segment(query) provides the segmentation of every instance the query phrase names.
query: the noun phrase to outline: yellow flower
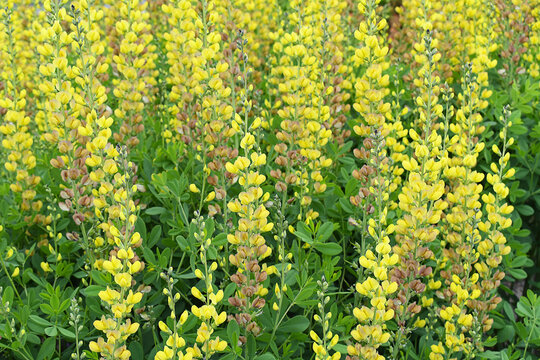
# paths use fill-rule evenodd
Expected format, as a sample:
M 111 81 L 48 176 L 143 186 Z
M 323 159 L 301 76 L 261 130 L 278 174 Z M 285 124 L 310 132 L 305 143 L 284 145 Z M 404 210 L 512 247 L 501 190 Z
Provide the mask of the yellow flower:
M 128 273 L 119 273 L 114 276 L 115 283 L 116 282 L 120 287 L 124 288 L 128 288 L 131 286 L 132 278 L 130 274 Z
M 49 264 L 45 262 L 41 262 L 40 265 L 43 271 L 47 273 L 47 272 L 51 272 L 53 270 L 51 269 Z

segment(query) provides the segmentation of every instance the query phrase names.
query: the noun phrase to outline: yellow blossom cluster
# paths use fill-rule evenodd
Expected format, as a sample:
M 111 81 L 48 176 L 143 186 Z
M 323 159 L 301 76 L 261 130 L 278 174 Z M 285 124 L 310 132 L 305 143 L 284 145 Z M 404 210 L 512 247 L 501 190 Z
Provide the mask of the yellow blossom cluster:
M 314 315 L 314 320 L 320 324 L 322 328 L 322 338 L 314 331 L 310 331 L 310 336 L 313 341 L 313 350 L 316 360 L 336 360 L 341 359 L 341 352 L 332 349 L 337 345 L 339 339 L 339 335 L 332 332 L 330 322 L 332 318 L 332 313 L 326 311 L 326 306 L 330 301 L 330 297 L 326 295 L 329 285 L 323 277 L 322 281 L 318 281 L 319 288 L 318 293 L 319 300 L 318 307 L 318 314 Z M 331 351 L 334 354 L 330 355 Z
M 270 214 L 265 204 L 270 199 L 270 194 L 261 188 L 267 177 L 261 173 L 261 169 L 266 165 L 267 156 L 258 149 L 255 135 L 261 125 L 261 119 L 257 117 L 250 123 L 248 117 L 251 105 L 249 97 L 250 93 L 246 78 L 244 78 L 243 103 L 242 116 L 237 113 L 232 125 L 241 135 L 239 156 L 232 162 L 227 162 L 225 166 L 228 172 L 233 175 L 240 186 L 241 190 L 237 197 L 228 201 L 227 209 L 238 216 L 234 230 L 227 235 L 227 240 L 231 247 L 232 252 L 229 256 L 229 263 L 237 269 L 236 273 L 232 274 L 230 279 L 236 286 L 235 295 L 229 298 L 229 302 L 235 309 L 236 314 L 228 316 L 234 318 L 239 325 L 256 336 L 260 334 L 262 330 L 257 322 L 257 316 L 266 303 L 265 297 L 269 291 L 265 286 L 267 276 L 271 273 L 265 264 L 261 265 L 259 261 L 271 255 L 273 249 L 267 245 L 264 234 L 272 230 L 275 225 L 267 220 Z M 243 336 L 241 340 L 244 344 L 247 338 Z
M 271 61 L 276 65 L 271 69 L 269 82 L 276 85 L 276 89 L 270 91 L 277 96 L 272 106 L 277 112 L 279 120 L 272 124 L 277 130 L 276 136 L 279 142 L 273 149 L 278 154 L 275 163 L 280 167 L 271 174 L 277 180 L 276 189 L 280 191 L 286 191 L 288 186 L 293 186 L 295 198 L 299 199 L 300 207 L 299 220 L 314 220 L 319 214 L 310 207 L 314 197 L 325 192 L 327 187 L 323 179 L 327 170 L 334 162 L 326 154 L 325 148 L 334 133 L 338 137 L 342 136 L 344 119 L 343 112 L 348 112 L 349 106 L 338 107 L 332 102 L 339 101 L 346 102 L 351 95 L 341 92 L 341 87 L 350 89 L 350 82 L 340 76 L 348 69 L 343 63 L 343 37 L 337 30 L 342 22 L 341 13 L 346 5 L 344 1 L 292 1 L 290 5 L 296 12 L 288 14 L 282 21 L 287 21 L 290 29 L 281 28 L 269 35 L 275 42 L 273 46 L 274 56 Z
M 152 42 L 153 38 L 149 22 L 148 2 L 136 0 L 126 0 L 119 3 L 113 1 L 108 9 L 118 9 L 108 16 L 115 16 L 114 25 L 119 41 L 119 46 L 112 55 L 112 64 L 118 75 L 111 81 L 114 85 L 113 95 L 117 100 L 119 105 L 115 110 L 115 116 L 123 122 L 120 127 L 119 132 L 115 133 L 115 141 L 124 143 L 131 147 L 136 146 L 140 141 L 137 136 L 144 130 L 143 117 L 143 111 L 146 103 L 151 102 L 153 97 L 152 88 L 156 85 L 155 70 L 156 47 Z
M 99 297 L 109 312 L 109 314 L 94 322 L 94 327 L 105 334 L 106 338 L 100 337 L 97 342 L 93 341 L 89 344 L 91 351 L 100 353 L 105 359 L 129 359 L 131 354 L 126 345 L 127 338 L 138 330 L 139 324 L 128 318 L 132 311 L 134 306 L 141 302 L 144 293 L 133 289 L 135 281 L 132 277 L 144 269 L 144 264 L 134 252 L 134 248 L 140 246 L 143 240 L 138 232 L 134 231 L 137 208 L 133 199 L 138 187 L 131 182 L 133 178 L 131 164 L 125 159 L 127 150 L 123 149 L 122 154 L 108 159 L 114 162 L 113 182 L 102 181 L 99 190 L 93 190 L 102 194 L 101 199 L 107 199 L 104 203 L 96 205 L 97 216 L 100 221 L 98 226 L 113 245 L 113 250 L 107 260 L 100 259 L 96 261 L 95 266 L 110 274 L 113 280 L 106 290 L 99 291 Z
M 7 7 L 0 9 L 0 42 L 2 49 L 0 60 L 3 70 L 0 75 L 3 83 L 2 96 L 0 103 L 0 109 L 3 115 L 0 132 L 3 136 L 2 147 L 7 153 L 6 160 L 3 166 L 8 173 L 11 191 L 19 195 L 18 202 L 20 209 L 24 212 L 32 210 L 36 212 L 40 210 L 43 204 L 41 200 L 34 200 L 37 194 L 35 188 L 40 181 L 40 177 L 34 174 L 37 160 L 33 150 L 34 146 L 34 139 L 31 133 L 33 127 L 29 113 L 31 106 L 27 86 L 28 78 L 32 74 L 26 72 L 32 57 L 27 47 L 31 42 L 27 39 L 28 35 L 14 30 L 20 27 L 22 22 L 27 21 L 27 10 L 32 9 L 26 1 L 19 5 L 26 11 L 13 11 L 13 2 L 8 2 Z
M 199 246 L 199 254 L 202 270 L 198 268 L 194 271 L 195 276 L 201 281 L 202 291 L 196 286 L 191 287 L 191 294 L 197 299 L 202 302 L 202 306 L 192 305 L 191 312 L 200 320 L 200 325 L 197 331 L 196 343 L 200 343 L 200 348 L 195 344 L 191 351 L 194 358 L 200 358 L 209 359 L 215 352 L 223 352 L 227 346 L 227 342 L 218 336 L 213 335 L 215 329 L 224 323 L 227 319 L 227 315 L 225 311 L 219 312 L 215 309 L 222 302 L 224 295 L 223 290 L 216 290 L 214 283 L 215 278 L 214 274 L 218 267 L 218 263 L 214 261 L 209 264 L 208 259 L 208 250 L 212 245 L 212 239 L 208 238 L 203 219 L 200 217 L 194 220 L 197 227 L 194 236 Z
M 535 168 L 524 165 L 536 150 L 539 64 L 539 0 L 287 0 L 6 0 L 0 7 L 0 271 L 0 320 L 0 348 L 18 358 L 56 358 L 69 351 L 73 358 L 182 360 L 311 358 L 316 360 L 473 359 L 491 345 L 499 330 L 493 312 L 511 317 L 509 293 L 498 292 L 503 280 L 524 278 L 528 243 L 516 238 L 527 236 L 536 218 Z M 43 300 L 28 319 L 19 317 L 35 299 Z M 518 324 L 520 339 L 511 351 L 528 353 Z M 530 155 L 511 149 L 530 140 Z

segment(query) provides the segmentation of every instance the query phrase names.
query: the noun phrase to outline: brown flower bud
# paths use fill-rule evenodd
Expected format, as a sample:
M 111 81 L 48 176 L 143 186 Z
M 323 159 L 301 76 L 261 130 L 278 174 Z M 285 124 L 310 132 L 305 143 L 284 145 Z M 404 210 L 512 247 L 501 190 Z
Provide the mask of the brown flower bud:
M 287 184 L 295 184 L 297 182 L 298 178 L 295 174 L 290 174 L 286 176 L 285 180 Z
M 83 214 L 79 213 L 75 213 L 72 217 L 76 225 L 81 225 L 83 221 L 84 223 L 85 217 Z
M 276 191 L 280 192 L 284 192 L 287 191 L 287 184 L 281 181 L 278 181 L 275 186 Z
M 78 203 L 80 206 L 87 207 L 91 205 L 92 203 L 92 198 L 89 196 L 84 196 L 79 199 Z
M 276 164 L 280 166 L 286 167 L 288 164 L 288 159 L 286 157 L 282 156 L 278 156 L 275 161 Z
M 221 200 L 225 199 L 227 194 L 225 190 L 221 188 L 216 188 L 215 191 L 217 200 Z
M 265 300 L 262 298 L 258 297 L 252 302 L 251 306 L 254 308 L 260 309 L 260 308 L 264 307 L 265 303 Z
M 212 175 L 207 177 L 207 181 L 210 185 L 215 186 L 219 185 L 218 184 L 219 179 L 218 178 L 216 175 Z
M 240 307 L 241 305 L 241 300 L 236 297 L 230 297 L 228 300 L 229 304 L 235 307 Z
M 254 295 L 256 291 L 255 287 L 251 286 L 246 286 L 241 289 L 241 292 L 244 296 L 249 298 L 250 297 Z
M 277 169 L 278 170 L 271 170 L 270 172 L 270 176 L 277 179 L 280 178 L 281 178 L 282 173 L 281 170 Z
M 264 271 L 261 272 L 257 274 L 255 280 L 256 278 L 256 281 L 260 283 L 266 280 L 267 278 L 267 273 Z
M 370 138 L 366 138 L 363 140 L 363 144 L 364 146 L 367 150 L 371 150 L 374 146 L 373 140 Z

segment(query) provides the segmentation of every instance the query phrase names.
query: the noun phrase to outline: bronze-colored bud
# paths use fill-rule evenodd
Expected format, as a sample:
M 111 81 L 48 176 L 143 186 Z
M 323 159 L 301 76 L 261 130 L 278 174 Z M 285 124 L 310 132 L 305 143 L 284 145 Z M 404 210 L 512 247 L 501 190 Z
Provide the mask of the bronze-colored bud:
M 369 214 L 373 214 L 375 210 L 374 206 L 372 204 L 368 204 L 367 209 L 367 213 Z
M 69 189 L 62 190 L 60 193 L 60 197 L 64 199 L 69 199 L 73 197 L 74 195 L 74 194 L 73 190 L 68 188 Z
M 268 248 L 266 244 L 264 244 L 262 245 L 257 248 L 257 256 L 261 256 L 263 255 L 267 252 Z
M 421 308 L 422 307 L 414 302 L 407 307 L 407 311 L 413 314 L 416 314 L 420 312 Z
M 266 280 L 267 278 L 267 273 L 264 271 L 260 272 L 256 275 L 256 281 L 260 283 Z
M 240 299 L 239 299 L 236 297 L 230 297 L 228 300 L 229 304 L 235 307 L 240 307 L 241 305 Z
M 288 164 L 288 159 L 286 157 L 282 156 L 278 156 L 275 160 L 275 163 L 280 166 L 286 167 Z
M 374 146 L 373 140 L 370 138 L 366 138 L 363 140 L 363 144 L 364 146 L 367 150 L 371 150 Z
M 250 297 L 254 295 L 256 291 L 255 287 L 251 286 L 246 286 L 241 289 L 241 292 L 244 296 L 249 298 Z
M 241 285 L 243 282 L 239 274 L 232 274 L 230 278 L 232 282 L 236 283 L 237 285 Z
M 79 199 L 78 203 L 80 206 L 87 207 L 91 205 L 92 203 L 92 198 L 89 196 L 84 196 Z
M 50 162 L 51 166 L 58 169 L 63 167 L 66 165 L 61 157 L 57 157 L 50 160 Z
M 284 192 L 287 191 L 287 184 L 281 181 L 278 181 L 275 186 L 276 191 L 280 192 Z
M 207 181 L 210 185 L 215 186 L 219 185 L 218 184 L 219 179 L 218 178 L 216 175 L 212 175 L 207 177 Z
M 411 282 L 409 285 L 410 288 L 417 293 L 422 293 L 425 289 L 426 285 L 420 281 L 416 279 L 412 281 Z
M 295 174 L 290 174 L 286 176 L 285 180 L 287 184 L 295 184 L 297 182 L 298 178 Z
M 270 176 L 277 179 L 281 178 L 282 173 L 281 170 L 277 169 L 278 170 L 271 170 L 270 172 Z
M 249 262 L 248 263 L 246 266 L 247 269 L 251 272 L 255 273 L 259 271 L 260 271 L 260 267 L 257 260 L 253 260 Z
M 254 322 L 252 322 L 246 327 L 246 331 L 247 330 L 253 333 L 254 336 L 258 336 L 260 334 L 261 330 L 259 326 Z
M 252 303 L 252 307 L 255 308 L 259 309 L 265 306 L 265 300 L 263 298 L 257 297 Z
M 215 191 L 217 200 L 221 200 L 225 199 L 227 194 L 225 190 L 221 188 L 216 188 Z
M 79 213 L 75 213 L 72 217 L 76 225 L 81 225 L 83 221 L 84 223 L 85 217 L 83 214 Z

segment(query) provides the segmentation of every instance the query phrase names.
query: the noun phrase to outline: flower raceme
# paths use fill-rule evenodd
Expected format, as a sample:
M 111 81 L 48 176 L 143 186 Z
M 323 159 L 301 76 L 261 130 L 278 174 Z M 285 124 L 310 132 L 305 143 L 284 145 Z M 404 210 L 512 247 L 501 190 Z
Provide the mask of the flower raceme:
M 236 293 L 228 299 L 229 303 L 234 309 L 235 314 L 229 315 L 229 320 L 234 319 L 242 327 L 256 336 L 263 332 L 256 319 L 267 302 L 263 299 L 269 290 L 264 286 L 270 273 L 265 263 L 261 266 L 260 261 L 272 254 L 272 248 L 267 246 L 263 234 L 272 231 L 274 224 L 268 221 L 269 212 L 264 204 L 270 199 L 270 194 L 261 188 L 266 178 L 259 170 L 266 165 L 267 158 L 265 154 L 260 151 L 255 136 L 260 129 L 261 119 L 257 118 L 248 123 L 251 104 L 248 100 L 250 88 L 247 83 L 247 74 L 244 74 L 244 106 L 242 110 L 243 117 L 238 114 L 233 121 L 233 128 L 237 129 L 241 135 L 240 146 L 241 155 L 236 158 L 234 162 L 225 163 L 226 170 L 236 178 L 241 189 L 237 197 L 229 201 L 227 205 L 229 211 L 237 216 L 235 228 L 226 236 L 233 252 L 229 256 L 229 263 L 237 269 L 236 273 L 231 275 L 230 279 L 236 286 Z M 240 336 L 242 343 L 247 341 L 246 336 Z
M 108 196 L 103 196 L 104 202 L 103 207 L 96 206 L 96 215 L 100 222 L 98 226 L 113 247 L 111 254 L 107 260 L 100 259 L 96 260 L 95 266 L 112 275 L 113 283 L 104 290 L 99 292 L 99 297 L 109 312 L 108 316 L 103 315 L 101 319 L 94 322 L 94 327 L 106 334 L 106 339 L 99 337 L 97 342 L 91 341 L 90 348 L 93 352 L 97 352 L 107 359 L 129 359 L 131 354 L 126 345 L 127 338 L 138 330 L 139 324 L 131 321 L 128 317 L 136 305 L 141 302 L 143 294 L 139 291 L 134 291 L 133 286 L 135 282 L 133 276 L 142 271 L 145 267 L 133 250 L 143 242 L 140 234 L 133 230 L 137 219 L 135 214 L 137 210 L 133 198 L 138 186 L 132 184 L 133 176 L 132 164 L 127 160 L 127 150 L 123 148 L 122 152 L 110 160 L 118 162 L 118 165 L 114 165 L 114 184 L 109 182 L 103 182 L 99 190 L 104 189 Z
M 26 71 L 30 61 L 27 54 L 25 40 L 17 30 L 26 12 L 13 11 L 13 3 L 0 10 L 0 41 L 2 45 L 1 60 L 6 69 L 2 74 L 1 79 L 4 85 L 0 100 L 0 107 L 4 112 L 3 120 L 0 126 L 0 132 L 3 136 L 2 147 L 8 153 L 3 167 L 8 171 L 10 185 L 9 189 L 14 193 L 19 194 L 18 202 L 22 214 L 31 211 L 36 212 L 40 211 L 43 203 L 39 200 L 34 200 L 37 194 L 35 188 L 40 182 L 41 178 L 34 173 L 37 161 L 33 151 L 34 141 L 31 131 L 31 120 L 28 113 L 31 108 L 30 95 L 25 87 L 28 81 Z M 28 4 L 23 3 L 18 6 L 26 8 Z M 34 220 L 46 220 L 45 218 L 35 217 Z
M 145 129 L 142 120 L 145 103 L 150 101 L 153 97 L 152 88 L 156 85 L 155 72 L 156 45 L 152 44 L 153 36 L 150 32 L 151 27 L 148 22 L 149 12 L 147 11 L 148 3 L 137 0 L 123 0 L 117 9 L 116 3 L 108 8 L 109 16 L 114 17 L 115 29 L 119 39 L 119 47 L 112 56 L 112 64 L 118 74 L 118 78 L 113 78 L 112 82 L 115 86 L 113 94 L 118 101 L 119 105 L 115 110 L 115 116 L 123 121 L 118 132 L 114 134 L 116 141 L 132 147 L 139 143 L 138 135 Z
M 255 315 L 265 304 L 264 296 L 268 293 L 268 289 L 263 284 L 267 277 L 266 265 L 260 266 L 259 261 L 270 255 L 272 251 L 266 244 L 263 234 L 272 230 L 273 224 L 267 220 L 269 213 L 264 204 L 269 198 L 269 193 L 265 193 L 260 186 L 265 181 L 265 176 L 260 174 L 257 169 L 261 166 L 266 164 L 266 156 L 251 150 L 254 144 L 250 145 L 249 136 L 244 136 L 242 143 L 245 152 L 249 157 L 238 157 L 234 163 L 227 163 L 227 170 L 238 177 L 238 182 L 242 186 L 242 190 L 236 199 L 230 201 L 227 206 L 230 211 L 238 216 L 238 220 L 235 233 L 229 233 L 227 239 L 236 253 L 230 255 L 229 262 L 239 270 L 231 276 L 231 281 L 237 285 L 238 291 L 234 297 L 229 298 L 229 303 L 237 309 L 238 313 L 233 316 L 239 324 L 256 335 L 262 331 L 256 322 Z

